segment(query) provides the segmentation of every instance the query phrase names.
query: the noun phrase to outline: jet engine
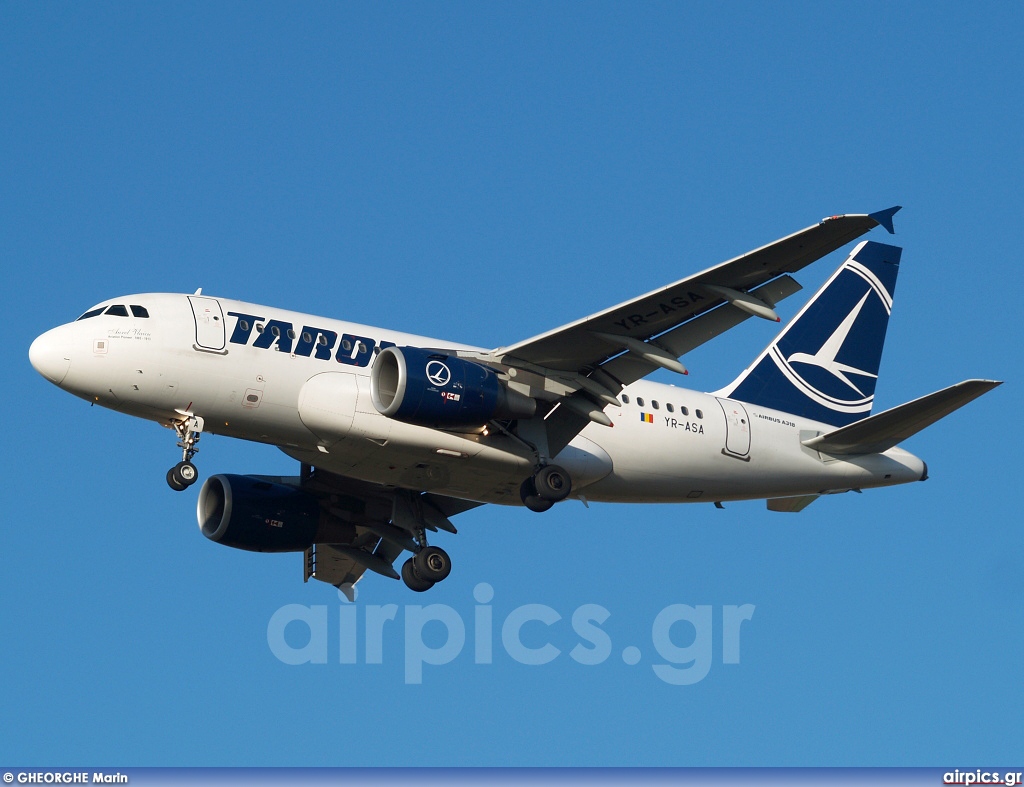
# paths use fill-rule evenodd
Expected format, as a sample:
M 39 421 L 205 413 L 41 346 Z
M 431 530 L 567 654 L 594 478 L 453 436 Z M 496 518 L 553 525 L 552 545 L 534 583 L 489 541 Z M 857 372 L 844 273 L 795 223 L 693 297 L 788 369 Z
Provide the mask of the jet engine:
M 230 547 L 259 552 L 279 552 L 302 551 L 315 542 L 348 543 L 354 535 L 354 530 L 322 513 L 316 498 L 292 486 L 250 476 L 223 474 L 209 477 L 200 491 L 197 508 L 197 517 L 201 532 L 207 538 Z
M 508 388 L 490 367 L 439 351 L 410 347 L 388 347 L 379 353 L 371 370 L 371 396 L 375 408 L 385 416 L 416 425 L 445 429 L 475 428 L 483 426 L 493 419 L 530 418 L 536 413 L 536 400 Z

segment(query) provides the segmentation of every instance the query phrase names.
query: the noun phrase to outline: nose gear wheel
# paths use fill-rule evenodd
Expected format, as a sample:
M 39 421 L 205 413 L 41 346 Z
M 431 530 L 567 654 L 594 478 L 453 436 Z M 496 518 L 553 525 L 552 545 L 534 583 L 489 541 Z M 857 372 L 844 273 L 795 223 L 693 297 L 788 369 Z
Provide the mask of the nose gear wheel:
M 192 460 L 198 450 L 197 445 L 200 439 L 203 423 L 202 418 L 190 417 L 172 424 L 178 438 L 178 447 L 182 449 L 182 461 L 169 470 L 166 477 L 167 483 L 173 491 L 183 491 L 198 480 L 198 470 Z

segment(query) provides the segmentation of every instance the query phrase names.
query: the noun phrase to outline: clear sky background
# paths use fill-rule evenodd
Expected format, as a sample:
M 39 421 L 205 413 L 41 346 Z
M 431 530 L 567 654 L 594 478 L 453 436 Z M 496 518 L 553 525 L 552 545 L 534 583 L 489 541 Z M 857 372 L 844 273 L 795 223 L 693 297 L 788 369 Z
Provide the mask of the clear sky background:
M 1024 632 L 1018 419 L 1021 403 L 1022 13 L 1018 4 L 681 4 L 3 3 L 0 7 L 0 253 L 5 279 L 3 540 L 0 549 L 0 762 L 15 764 L 228 765 L 990 765 L 1024 761 L 1021 726 Z M 820 500 L 798 515 L 771 514 L 760 501 L 726 506 L 559 506 L 545 515 L 488 506 L 458 517 L 459 535 L 436 538 L 454 557 L 453 576 L 423 597 L 374 574 L 365 579 L 357 605 L 398 604 L 379 664 L 338 664 L 340 599 L 331 586 L 302 583 L 302 557 L 240 553 L 202 539 L 194 519 L 199 486 L 175 495 L 163 479 L 178 454 L 170 431 L 83 403 L 44 381 L 27 363 L 33 337 L 118 293 L 194 290 L 491 347 L 528 337 L 781 237 L 834 213 L 875 211 L 900 203 L 895 240 L 878 229 L 868 237 L 906 247 L 875 404 L 882 410 L 971 376 L 1004 379 L 1008 383 L 905 444 L 929 463 L 929 482 Z M 704 681 L 670 686 L 653 674 L 652 620 L 671 603 L 713 606 L 713 665 Z M 425 668 L 423 685 L 405 685 L 403 621 L 409 604 L 448 604 L 467 624 L 469 644 L 451 664 Z M 327 606 L 329 663 L 285 665 L 268 648 L 267 622 L 285 604 Z M 711 391 L 731 380 L 774 335 L 770 324 L 755 319 L 686 357 L 690 386 Z M 212 436 L 201 442 L 200 472 L 293 473 L 297 465 L 274 448 Z M 556 645 L 563 653 L 547 666 L 523 666 L 504 653 L 498 629 L 510 611 L 529 602 L 553 607 L 561 622 L 524 628 L 524 642 Z M 605 606 L 612 656 L 595 667 L 573 662 L 571 615 L 583 603 Z M 494 663 L 473 663 L 474 588 L 481 581 L 493 586 Z M 740 664 L 723 664 L 722 607 L 755 605 L 742 631 Z M 840 251 L 797 276 L 807 289 L 779 307 L 787 318 L 844 258 Z M 680 624 L 672 636 L 682 646 L 695 632 Z M 641 650 L 636 666 L 622 660 L 627 645 Z M 435 623 L 426 640 L 439 646 L 445 630 Z M 287 641 L 301 646 L 304 632 L 293 623 Z

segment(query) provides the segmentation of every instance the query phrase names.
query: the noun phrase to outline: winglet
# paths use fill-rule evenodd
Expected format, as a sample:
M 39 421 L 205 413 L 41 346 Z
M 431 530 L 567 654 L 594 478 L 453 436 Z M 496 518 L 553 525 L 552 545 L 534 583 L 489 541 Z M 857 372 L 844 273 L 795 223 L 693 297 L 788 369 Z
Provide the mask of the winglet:
M 895 234 L 893 222 L 893 216 L 903 207 L 898 205 L 888 209 L 874 213 L 869 214 L 869 217 L 876 221 L 879 225 L 883 227 L 891 234 Z

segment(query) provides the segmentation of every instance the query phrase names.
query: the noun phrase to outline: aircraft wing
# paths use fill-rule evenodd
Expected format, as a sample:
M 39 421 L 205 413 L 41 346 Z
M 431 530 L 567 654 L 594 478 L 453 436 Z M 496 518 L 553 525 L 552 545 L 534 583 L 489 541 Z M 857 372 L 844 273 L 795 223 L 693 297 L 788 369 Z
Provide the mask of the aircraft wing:
M 312 578 L 338 587 L 351 600 L 355 599 L 355 585 L 367 570 L 395 579 L 400 577 L 393 564 L 405 550 L 414 551 L 413 532 L 421 522 L 430 531 L 441 529 L 456 532 L 448 518 L 483 504 L 430 493 L 420 494 L 361 481 L 303 465 L 303 475 L 294 479 L 272 479 L 279 483 L 288 482 L 317 497 L 325 513 L 347 526 L 353 538 L 347 543 L 317 543 L 305 551 L 305 582 Z
M 803 230 L 661 288 L 556 329 L 480 356 L 481 360 L 524 371 L 542 380 L 540 384 L 530 383 L 524 393 L 546 399 L 551 404 L 543 414 L 550 456 L 554 456 L 591 421 L 611 425 L 602 411 L 624 387 L 662 367 L 686 373 L 677 358 L 754 315 L 778 321 L 772 307 L 801 288 L 790 275 L 880 225 L 893 234 L 892 218 L 900 205 L 876 213 L 830 216 Z
M 880 225 L 892 232 L 892 215 L 901 208 L 897 206 L 874 214 L 853 214 L 829 217 L 812 226 L 767 245 L 661 288 L 540 335 L 493 351 L 493 355 L 510 366 L 519 361 L 553 370 L 573 372 L 600 366 L 627 348 L 623 343 L 617 347 L 598 333 L 647 343 L 730 302 L 724 293 L 747 294 L 771 281 L 797 271 Z M 720 325 L 707 324 L 673 334 L 665 349 L 674 354 L 677 347 L 685 351 L 698 346 L 727 328 L 751 315 L 740 308 L 731 310 L 738 313 L 739 319 Z M 797 291 L 788 283 L 780 288 L 762 292 L 759 300 L 770 309 L 774 300 Z M 648 364 L 648 371 L 658 367 Z

